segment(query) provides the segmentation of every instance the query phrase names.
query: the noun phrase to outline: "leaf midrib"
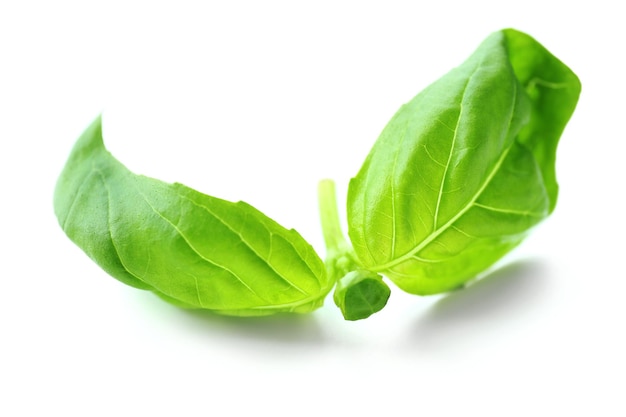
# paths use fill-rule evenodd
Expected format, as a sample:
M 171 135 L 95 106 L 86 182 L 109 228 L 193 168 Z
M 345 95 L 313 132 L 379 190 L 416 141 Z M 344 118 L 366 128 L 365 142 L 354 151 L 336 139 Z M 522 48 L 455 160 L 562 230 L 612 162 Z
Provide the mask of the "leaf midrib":
M 251 242 L 250 242 L 244 237 L 242 233 L 236 230 L 228 222 L 205 205 L 197 203 L 188 197 L 183 195 L 179 192 L 175 192 L 179 197 L 202 209 L 227 228 L 240 239 L 243 244 L 257 257 L 267 265 L 275 274 L 292 287 L 303 294 L 308 295 L 308 293 L 293 282 L 276 269 L 270 260 L 270 256 L 265 257 L 261 255 Z M 272 238 L 272 232 L 268 230 L 268 234 L 270 235 L 270 243 Z M 317 278 L 313 272 L 307 264 L 311 273 Z M 291 245 L 295 249 L 297 254 L 296 248 Z M 263 226 L 267 229 L 267 227 Z
M 368 268 L 374 272 L 381 272 L 392 268 L 400 264 L 413 257 L 425 248 L 450 227 L 468 211 L 473 207 L 478 199 L 482 194 L 493 178 L 499 170 L 516 140 L 513 139 L 507 148 L 503 152 L 491 171 L 481 186 L 464 207 L 453 217 L 440 227 L 434 230 L 412 250 L 399 257 L 380 265 Z M 510 117 L 506 132 L 510 132 L 512 121 L 515 114 L 518 89 L 517 81 L 514 85 L 513 103 Z
M 422 250 L 457 221 L 461 217 L 474 206 L 474 204 L 488 185 L 499 169 L 510 150 L 512 146 L 512 143 L 503 153 L 491 172 L 481 187 L 470 200 L 458 213 L 439 228 L 435 230 L 429 235 L 412 250 L 401 256 L 387 263 L 370 268 L 369 269 L 374 272 L 380 272 L 391 268 L 411 258 Z

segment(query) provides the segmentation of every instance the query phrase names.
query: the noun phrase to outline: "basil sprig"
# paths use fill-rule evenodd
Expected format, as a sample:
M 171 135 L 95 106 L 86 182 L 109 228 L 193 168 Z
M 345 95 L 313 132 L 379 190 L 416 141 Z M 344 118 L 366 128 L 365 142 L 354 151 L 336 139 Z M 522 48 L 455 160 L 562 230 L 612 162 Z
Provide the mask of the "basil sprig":
M 398 111 L 384 129 L 357 175 L 350 181 L 347 207 L 349 244 L 340 229 L 333 181 L 321 181 L 319 191 L 321 220 L 327 250 L 325 263 L 297 231 L 286 229 L 247 203 L 234 203 L 200 193 L 181 184 L 171 184 L 132 173 L 105 149 L 99 116 L 79 138 L 58 181 L 54 197 L 55 213 L 64 232 L 110 275 L 131 286 L 151 291 L 165 300 L 182 307 L 207 309 L 226 315 L 256 316 L 287 312 L 307 313 L 319 308 L 335 286 L 334 300 L 347 320 L 363 319 L 385 307 L 390 291 L 382 276 L 406 292 L 423 295 L 455 290 L 492 265 L 522 241 L 533 228 L 553 212 L 559 191 L 555 172 L 556 150 L 560 137 L 577 104 L 581 87 L 577 76 L 532 37 L 510 28 L 491 34 L 465 62 L 434 82 Z

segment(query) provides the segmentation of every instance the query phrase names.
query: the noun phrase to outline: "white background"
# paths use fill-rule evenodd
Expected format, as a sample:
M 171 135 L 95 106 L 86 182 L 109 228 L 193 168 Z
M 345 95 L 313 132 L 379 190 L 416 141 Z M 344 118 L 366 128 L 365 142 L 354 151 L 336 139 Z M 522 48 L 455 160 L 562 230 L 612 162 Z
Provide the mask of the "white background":
M 624 416 L 626 379 L 624 236 L 624 106 L 624 16 L 613 1 L 569 2 L 534 1 L 328 2 L 140 2 L 110 1 L 0 2 L 0 157 L 2 252 L 0 319 L 0 416 L 300 415 L 543 416 Z M 316 185 L 319 178 L 335 178 L 343 206 L 347 180 L 355 174 L 380 131 L 399 106 L 452 67 L 461 63 L 490 32 L 511 26 L 533 35 L 580 76 L 584 88 L 578 107 L 561 140 L 557 166 L 561 192 L 556 212 L 494 272 L 464 291 L 436 297 L 411 297 L 394 287 L 387 308 L 364 322 L 345 322 L 331 301 L 310 316 L 263 319 L 234 319 L 182 311 L 145 292 L 127 287 L 106 275 L 64 236 L 53 214 L 52 195 L 55 182 L 73 144 L 84 128 L 103 111 L 106 146 L 133 171 L 169 181 L 179 181 L 214 196 L 249 202 L 287 227 L 295 227 L 323 255 L 324 249 L 317 216 Z

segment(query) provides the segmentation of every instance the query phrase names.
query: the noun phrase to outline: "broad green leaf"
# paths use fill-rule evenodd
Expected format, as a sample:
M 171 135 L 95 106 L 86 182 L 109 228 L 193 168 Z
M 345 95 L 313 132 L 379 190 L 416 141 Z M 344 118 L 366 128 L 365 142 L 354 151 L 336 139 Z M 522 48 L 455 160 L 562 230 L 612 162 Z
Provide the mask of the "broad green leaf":
M 131 173 L 105 149 L 102 138 L 101 121 L 99 117 L 78 140 L 57 183 L 54 198 L 55 211 L 60 224 L 67 235 L 110 275 L 131 286 L 152 291 L 164 299 L 179 306 L 212 310 L 222 314 L 255 316 L 284 312 L 309 312 L 319 307 L 334 284 L 326 275 L 324 264 L 309 244 L 294 230 L 287 230 L 251 206 L 242 202 L 234 203 L 208 196 L 180 184 L 171 184 Z
M 382 132 L 358 174 L 350 183 L 348 201 L 349 236 L 363 268 L 386 275 L 407 292 L 418 294 L 433 294 L 454 289 L 484 270 L 521 242 L 531 229 L 549 215 L 556 205 L 558 190 L 555 172 L 555 158 L 558 141 L 576 105 L 580 91 L 580 82 L 572 71 L 528 35 L 511 29 L 491 34 L 468 60 L 429 86 L 398 111 Z

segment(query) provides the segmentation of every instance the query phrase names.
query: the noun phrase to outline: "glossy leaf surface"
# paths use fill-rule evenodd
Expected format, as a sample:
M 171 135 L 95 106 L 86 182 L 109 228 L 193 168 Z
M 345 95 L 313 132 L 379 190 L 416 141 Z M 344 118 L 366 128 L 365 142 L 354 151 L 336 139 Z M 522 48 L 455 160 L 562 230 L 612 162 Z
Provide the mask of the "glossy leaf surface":
M 326 276 L 324 264 L 309 244 L 295 230 L 287 230 L 251 206 L 242 202 L 234 203 L 208 196 L 180 184 L 170 184 L 130 172 L 105 149 L 102 139 L 101 121 L 99 117 L 78 140 L 58 181 L 54 198 L 55 211 L 60 224 L 68 236 L 108 273 L 119 280 L 134 287 L 150 290 L 168 301 L 183 307 L 203 308 L 230 315 L 263 315 L 281 312 L 309 312 L 322 305 L 324 298 L 334 284 Z
M 555 172 L 555 158 L 558 141 L 576 105 L 580 91 L 580 82 L 574 73 L 531 37 L 515 30 L 506 30 L 491 34 L 468 60 L 429 86 L 398 111 L 382 132 L 358 174 L 350 183 L 348 201 L 349 235 L 358 258 L 366 269 L 386 275 L 405 291 L 417 294 L 432 294 L 454 289 L 484 270 L 521 242 L 531 229 L 549 215 L 555 208 L 558 191 Z

